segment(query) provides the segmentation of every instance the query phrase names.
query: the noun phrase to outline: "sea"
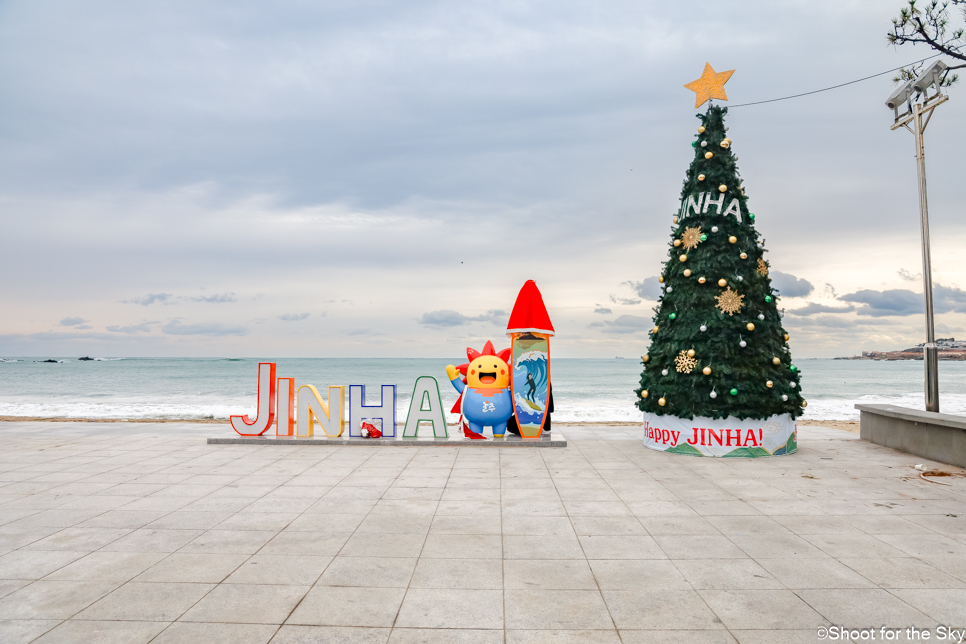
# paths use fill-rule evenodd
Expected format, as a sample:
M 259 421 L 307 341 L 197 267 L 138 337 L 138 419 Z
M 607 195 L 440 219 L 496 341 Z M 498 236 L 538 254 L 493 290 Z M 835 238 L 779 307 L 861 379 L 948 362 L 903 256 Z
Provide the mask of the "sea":
M 58 362 L 42 362 L 48 358 L 11 358 L 0 358 L 0 416 L 111 419 L 227 419 L 229 415 L 256 414 L 257 373 L 259 361 L 276 361 L 278 377 L 295 377 L 296 385 L 313 384 L 324 394 L 329 385 L 367 384 L 367 394 L 378 404 L 379 384 L 397 385 L 397 421 L 405 420 L 415 379 L 424 375 L 436 376 L 447 413 L 458 397 L 445 375 L 446 365 L 466 362 L 459 359 L 402 359 L 170 358 L 98 358 L 83 362 L 74 357 L 54 359 Z M 808 404 L 803 420 L 858 420 L 855 403 L 890 404 L 924 410 L 922 361 L 867 361 L 807 359 L 795 361 L 802 373 L 802 389 Z M 634 392 L 642 368 L 639 359 L 580 359 L 552 358 L 551 367 L 555 408 L 553 422 L 612 423 L 640 423 Z M 939 362 L 941 412 L 966 416 L 966 362 Z

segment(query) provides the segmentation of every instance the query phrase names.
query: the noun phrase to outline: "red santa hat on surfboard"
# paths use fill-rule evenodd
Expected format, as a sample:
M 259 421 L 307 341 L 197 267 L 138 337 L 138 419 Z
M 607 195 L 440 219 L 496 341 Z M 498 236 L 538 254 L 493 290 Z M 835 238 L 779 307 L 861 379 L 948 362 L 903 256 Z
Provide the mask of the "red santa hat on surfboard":
M 520 290 L 509 319 L 507 330 L 507 334 L 528 332 L 545 334 L 553 336 L 555 332 L 540 292 L 533 280 L 528 280 Z

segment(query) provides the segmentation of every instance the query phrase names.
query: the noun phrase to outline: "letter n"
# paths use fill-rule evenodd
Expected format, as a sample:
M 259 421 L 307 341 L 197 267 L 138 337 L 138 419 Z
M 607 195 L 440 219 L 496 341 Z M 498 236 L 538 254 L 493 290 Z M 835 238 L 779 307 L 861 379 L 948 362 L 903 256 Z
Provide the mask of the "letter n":
M 259 436 L 265 433 L 274 422 L 276 407 L 276 363 L 259 363 L 258 372 L 257 416 L 253 421 L 246 415 L 229 416 L 231 425 L 238 434 L 244 436 Z
M 416 380 L 403 433 L 403 439 L 417 438 L 420 422 L 428 422 L 432 424 L 434 438 L 449 438 L 437 380 L 431 376 L 421 376 Z
M 314 437 L 314 427 L 317 420 L 326 436 L 332 438 L 341 436 L 344 429 L 344 404 L 345 390 L 344 386 L 330 386 L 328 393 L 328 402 L 323 401 L 316 387 L 312 385 L 302 385 L 298 390 L 297 435 L 301 437 Z

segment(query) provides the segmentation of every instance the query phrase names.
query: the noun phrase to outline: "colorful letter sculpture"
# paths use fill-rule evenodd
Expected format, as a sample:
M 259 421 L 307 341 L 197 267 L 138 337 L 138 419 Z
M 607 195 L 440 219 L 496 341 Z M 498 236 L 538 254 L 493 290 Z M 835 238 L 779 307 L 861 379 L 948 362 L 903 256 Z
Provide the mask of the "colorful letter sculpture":
M 276 363 L 259 363 L 258 379 L 257 415 L 254 420 L 250 420 L 247 414 L 230 416 L 230 424 L 238 434 L 244 436 L 259 436 L 265 433 L 275 421 L 276 401 Z
M 294 388 L 294 378 L 287 378 L 283 377 L 277 379 L 277 399 L 276 436 L 292 436 L 295 427 Z
M 344 386 L 330 386 L 328 403 L 323 401 L 316 387 L 312 385 L 302 385 L 298 390 L 297 436 L 302 437 L 313 437 L 315 422 L 318 421 L 327 437 L 334 438 L 341 436 L 344 428 L 345 390 Z
M 438 383 L 435 378 L 428 376 L 418 377 L 415 383 L 403 433 L 405 439 L 417 438 L 420 422 L 428 422 L 432 424 L 434 438 L 449 438 Z
M 514 411 L 522 438 L 539 438 L 543 430 L 547 412 L 550 388 L 549 338 L 554 335 L 554 330 L 541 294 L 533 280 L 528 280 L 521 288 L 511 314 L 506 333 L 511 338 L 512 362 L 513 367 L 511 385 Z
M 467 347 L 468 364 L 457 367 L 451 365 L 447 366 L 447 374 L 454 387 L 460 394 L 460 411 L 470 427 L 463 432 L 468 438 L 484 439 L 483 428 L 487 426 L 491 427 L 495 438 L 505 436 L 507 422 L 513 413 L 513 405 L 509 385 L 509 366 L 507 362 L 510 352 L 508 348 L 496 353 L 492 342 L 488 341 L 485 345 L 482 353 Z M 465 374 L 466 380 L 465 386 L 460 374 Z
M 365 385 L 350 385 L 349 390 L 349 438 L 362 438 L 361 429 L 361 421 L 366 420 L 380 420 L 382 437 L 387 438 L 395 438 L 396 410 L 396 385 L 382 385 L 380 404 L 376 405 L 366 405 Z

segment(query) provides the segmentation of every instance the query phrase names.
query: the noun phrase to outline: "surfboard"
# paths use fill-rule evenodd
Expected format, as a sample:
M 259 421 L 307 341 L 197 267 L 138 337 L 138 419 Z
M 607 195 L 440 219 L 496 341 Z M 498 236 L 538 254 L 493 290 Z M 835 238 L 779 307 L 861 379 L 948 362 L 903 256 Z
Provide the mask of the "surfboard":
M 549 364 L 549 337 L 545 334 L 525 333 L 512 333 L 511 372 L 511 388 L 514 404 L 514 412 L 521 436 L 525 438 L 539 438 L 542 432 L 547 412 L 550 379 Z

